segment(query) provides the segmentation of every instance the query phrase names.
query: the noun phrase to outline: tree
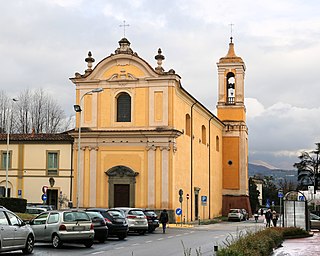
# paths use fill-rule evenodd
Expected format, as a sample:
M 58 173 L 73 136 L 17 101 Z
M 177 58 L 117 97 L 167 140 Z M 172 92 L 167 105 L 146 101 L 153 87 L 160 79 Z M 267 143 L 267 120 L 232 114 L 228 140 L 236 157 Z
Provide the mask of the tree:
M 2 91 L 0 91 L 0 132 L 5 133 L 7 132 L 7 126 L 9 120 L 10 122 L 10 133 L 30 133 L 33 131 L 36 133 L 53 133 L 62 132 L 70 128 L 72 120 L 72 117 L 66 118 L 63 110 L 53 98 L 42 89 L 32 90 L 26 90 L 20 94 L 17 98 L 18 101 L 13 104 L 10 98 Z
M 255 212 L 257 209 L 259 205 L 259 197 L 260 193 L 257 189 L 257 185 L 255 183 L 253 178 L 251 176 L 249 179 L 249 198 L 252 211 Z
M 314 187 L 314 194 L 316 194 L 316 192 L 320 178 L 320 161 L 319 157 L 320 153 L 320 143 L 315 143 L 316 147 L 316 149 L 312 151 L 309 152 L 303 151 L 299 157 L 300 162 L 295 163 L 293 166 L 297 168 L 298 174 L 299 189 L 305 189 L 307 185 L 308 186 L 313 185 Z
M 263 180 L 263 189 L 262 194 L 264 202 L 266 202 L 268 199 L 271 205 L 272 200 L 274 203 L 278 202 L 278 189 L 274 181 L 274 178 L 271 176 L 265 176 Z

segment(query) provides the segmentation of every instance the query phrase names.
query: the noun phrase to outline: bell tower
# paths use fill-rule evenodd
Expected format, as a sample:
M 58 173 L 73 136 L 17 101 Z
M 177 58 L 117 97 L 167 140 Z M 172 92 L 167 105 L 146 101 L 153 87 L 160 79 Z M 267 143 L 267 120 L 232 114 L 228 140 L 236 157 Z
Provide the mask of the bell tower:
M 221 58 L 217 64 L 218 68 L 218 92 L 217 115 L 220 120 L 224 122 L 225 126 L 223 133 L 223 182 L 222 186 L 223 190 L 223 206 L 222 213 L 226 215 L 230 208 L 244 208 L 251 212 L 248 194 L 248 131 L 246 123 L 246 109 L 244 103 L 244 82 L 246 66 L 243 60 L 235 54 L 233 39 L 231 36 L 227 56 Z

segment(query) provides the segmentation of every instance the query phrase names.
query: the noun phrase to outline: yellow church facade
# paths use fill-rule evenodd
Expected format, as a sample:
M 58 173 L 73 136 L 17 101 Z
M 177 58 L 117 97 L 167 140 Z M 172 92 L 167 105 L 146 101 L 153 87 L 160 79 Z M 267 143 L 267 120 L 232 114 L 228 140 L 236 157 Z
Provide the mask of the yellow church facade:
M 69 133 L 74 138 L 73 155 L 74 173 L 72 191 L 72 201 L 80 207 L 110 207 L 125 206 L 158 209 L 168 209 L 173 213 L 178 208 L 182 208 L 182 214 L 185 220 L 207 219 L 224 214 L 231 208 L 241 207 L 250 210 L 248 195 L 248 133 L 246 123 L 244 100 L 244 86 L 245 64 L 234 52 L 234 44 L 230 41 L 228 54 L 218 61 L 218 99 L 216 116 L 182 87 L 179 75 L 173 70 L 165 71 L 162 66 L 162 62 L 165 58 L 160 49 L 155 57 L 158 66 L 154 68 L 130 48 L 130 42 L 125 37 L 119 41 L 119 46 L 114 53 L 102 60 L 93 68 L 94 60 L 90 52 L 85 60 L 88 67 L 83 74 L 76 73 L 71 80 L 75 86 L 77 106 L 82 110 L 77 113 L 76 129 Z M 80 146 L 78 143 L 81 135 Z

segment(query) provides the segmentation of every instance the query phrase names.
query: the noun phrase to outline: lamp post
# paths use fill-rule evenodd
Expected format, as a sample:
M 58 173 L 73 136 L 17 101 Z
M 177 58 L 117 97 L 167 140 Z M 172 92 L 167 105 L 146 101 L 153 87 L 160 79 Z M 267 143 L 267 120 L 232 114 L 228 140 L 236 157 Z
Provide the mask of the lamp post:
M 9 117 L 10 113 L 8 111 L 7 126 L 7 142 L 6 159 L 6 184 L 5 193 L 5 197 L 8 197 L 8 178 L 9 162 L 9 152 L 10 130 L 10 123 L 12 119 L 12 108 L 13 104 L 11 104 L 11 116 L 10 120 Z M 12 98 L 13 102 L 15 102 L 19 100 Z
M 81 136 L 81 119 L 82 111 L 81 107 L 84 96 L 89 95 L 93 93 L 99 93 L 103 91 L 103 88 L 97 88 L 92 90 L 91 90 L 82 95 L 79 102 L 79 105 L 74 105 L 74 109 L 76 112 L 80 112 L 79 114 L 79 118 L 78 137 L 78 146 L 77 173 L 77 192 L 76 197 L 77 209 L 79 209 L 80 203 L 80 162 L 80 154 Z

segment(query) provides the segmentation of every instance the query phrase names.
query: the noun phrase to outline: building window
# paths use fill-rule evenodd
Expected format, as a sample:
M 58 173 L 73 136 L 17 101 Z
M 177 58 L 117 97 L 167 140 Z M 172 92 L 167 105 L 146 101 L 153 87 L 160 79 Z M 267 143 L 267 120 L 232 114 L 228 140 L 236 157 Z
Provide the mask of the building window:
M 219 152 L 219 148 L 220 144 L 219 146 L 220 142 L 219 144 L 219 138 L 220 137 L 216 136 L 216 151 Z
M 202 143 L 205 144 L 206 144 L 206 128 L 203 124 L 202 126 Z
M 0 197 L 5 197 L 5 188 L 6 190 L 5 186 L 0 186 Z M 11 190 L 8 186 L 8 192 L 7 190 L 8 194 L 7 196 L 10 197 L 10 194 Z
M 186 135 L 190 136 L 191 130 L 191 121 L 190 116 L 191 115 L 187 114 L 186 115 L 185 125 Z
M 7 151 L 2 151 L 1 156 L 1 167 L 2 169 L 6 169 L 7 161 Z M 11 164 L 11 151 L 9 151 L 8 158 L 9 162 L 8 163 L 8 168 L 11 168 L 12 164 L 11 166 L 12 162 Z
M 227 103 L 230 104 L 235 104 L 235 77 L 234 73 L 230 72 L 227 75 Z
M 117 122 L 131 122 L 131 98 L 129 94 L 127 93 L 120 93 L 117 98 Z
M 58 175 L 58 152 L 48 152 L 47 155 L 47 171 L 48 175 Z

